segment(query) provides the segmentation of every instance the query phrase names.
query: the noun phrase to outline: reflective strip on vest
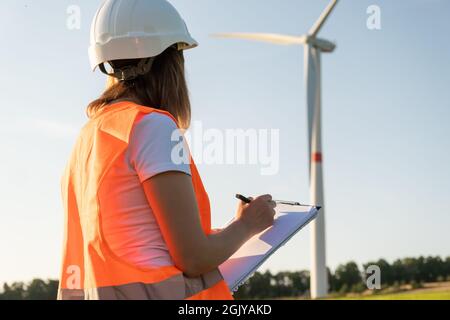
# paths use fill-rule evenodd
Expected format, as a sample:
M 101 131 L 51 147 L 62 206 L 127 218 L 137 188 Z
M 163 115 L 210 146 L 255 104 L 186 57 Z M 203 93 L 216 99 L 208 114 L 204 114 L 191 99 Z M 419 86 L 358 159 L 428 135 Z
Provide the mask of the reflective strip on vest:
M 158 283 L 153 284 L 135 283 L 118 286 L 105 287 L 99 288 L 82 290 L 60 289 L 58 299 L 63 300 L 182 300 L 190 298 L 208 289 L 213 287 L 223 280 L 221 273 L 216 270 L 197 278 L 188 278 L 182 275 L 178 275 Z

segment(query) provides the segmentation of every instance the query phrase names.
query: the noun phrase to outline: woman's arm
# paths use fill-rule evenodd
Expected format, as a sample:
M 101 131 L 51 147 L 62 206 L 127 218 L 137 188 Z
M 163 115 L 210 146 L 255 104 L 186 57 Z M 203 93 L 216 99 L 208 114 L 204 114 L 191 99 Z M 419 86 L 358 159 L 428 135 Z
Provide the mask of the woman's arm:
M 264 230 L 273 224 L 275 212 L 275 204 L 269 195 L 263 196 L 256 199 L 250 204 L 241 204 L 237 212 L 236 221 L 226 228 L 217 233 L 206 236 L 202 229 L 195 194 L 190 176 L 180 172 L 167 172 L 146 180 L 143 185 L 148 201 L 155 215 L 174 262 L 177 267 L 190 277 L 196 277 L 216 268 L 232 255 L 249 239 L 254 235 Z

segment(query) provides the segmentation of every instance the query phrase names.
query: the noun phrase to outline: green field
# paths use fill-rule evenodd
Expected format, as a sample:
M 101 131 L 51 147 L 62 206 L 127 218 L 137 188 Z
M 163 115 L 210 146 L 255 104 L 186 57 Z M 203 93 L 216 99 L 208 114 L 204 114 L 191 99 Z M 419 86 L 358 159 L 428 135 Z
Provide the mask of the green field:
M 346 297 L 336 298 L 336 300 L 450 300 L 450 290 L 444 291 L 418 291 L 406 292 L 390 294 L 384 294 L 363 296 L 351 297 Z

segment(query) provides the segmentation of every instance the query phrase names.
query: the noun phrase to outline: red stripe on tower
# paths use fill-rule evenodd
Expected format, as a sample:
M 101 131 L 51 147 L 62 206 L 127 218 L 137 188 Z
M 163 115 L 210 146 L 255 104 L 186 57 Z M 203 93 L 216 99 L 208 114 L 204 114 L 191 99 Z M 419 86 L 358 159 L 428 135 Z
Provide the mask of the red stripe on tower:
M 312 154 L 312 161 L 316 163 L 322 163 L 322 153 L 320 152 L 316 152 Z

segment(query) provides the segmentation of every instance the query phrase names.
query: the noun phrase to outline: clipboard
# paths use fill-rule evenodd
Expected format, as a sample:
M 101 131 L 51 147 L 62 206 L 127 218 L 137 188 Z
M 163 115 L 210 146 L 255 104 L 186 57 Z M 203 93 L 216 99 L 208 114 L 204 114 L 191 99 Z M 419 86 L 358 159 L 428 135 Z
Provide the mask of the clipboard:
M 232 256 L 219 267 L 219 269 L 225 281 L 232 292 L 236 292 L 242 284 L 244 284 L 257 270 L 261 265 L 281 247 L 287 243 L 290 239 L 313 220 L 317 217 L 320 207 L 293 205 L 289 203 L 279 203 L 276 208 L 275 222 L 273 226 L 258 234 L 253 237 L 248 241 Z

